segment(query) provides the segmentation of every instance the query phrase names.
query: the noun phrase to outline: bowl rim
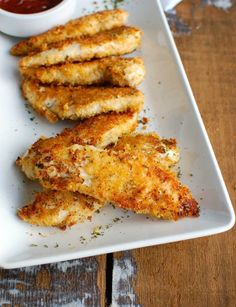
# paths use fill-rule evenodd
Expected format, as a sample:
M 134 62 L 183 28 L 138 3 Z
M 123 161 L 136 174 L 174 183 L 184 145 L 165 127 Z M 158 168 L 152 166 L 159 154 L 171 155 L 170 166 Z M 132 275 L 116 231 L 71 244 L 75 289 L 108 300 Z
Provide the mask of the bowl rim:
M 22 14 L 10 12 L 6 10 L 0 8 L 0 15 L 4 15 L 5 16 L 14 18 L 19 19 L 31 19 L 36 17 L 40 17 L 49 15 L 52 13 L 53 13 L 62 7 L 66 4 L 72 1 L 73 0 L 61 0 L 58 4 L 51 8 L 47 10 L 40 12 L 29 14 Z

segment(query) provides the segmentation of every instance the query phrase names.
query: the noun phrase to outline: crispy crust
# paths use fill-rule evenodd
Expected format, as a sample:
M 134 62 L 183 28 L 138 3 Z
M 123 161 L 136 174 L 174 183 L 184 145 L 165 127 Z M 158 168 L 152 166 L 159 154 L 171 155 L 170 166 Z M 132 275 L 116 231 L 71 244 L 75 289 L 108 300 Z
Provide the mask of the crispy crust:
M 116 56 L 132 52 L 140 46 L 142 33 L 139 28 L 122 26 L 114 29 L 102 32 L 90 37 L 85 37 L 77 39 L 68 39 L 64 41 L 56 43 L 50 47 L 50 49 L 31 55 L 25 57 L 20 60 L 19 64 L 20 68 L 40 66 L 43 65 L 48 66 L 61 63 L 90 60 L 94 58 L 101 58 L 109 56 Z
M 91 219 L 92 215 L 105 204 L 101 203 L 93 198 L 83 195 L 79 193 L 63 192 L 50 190 L 50 191 L 39 192 L 35 194 L 35 198 L 31 203 L 24 207 L 19 209 L 17 214 L 20 218 L 26 222 L 34 225 L 43 226 L 50 226 L 64 228 L 69 227 L 79 222 L 82 223 L 86 221 Z
M 22 86 L 23 95 L 34 109 L 41 115 L 46 117 L 51 122 L 55 122 L 60 119 L 69 119 L 74 120 L 86 118 L 103 113 L 107 113 L 111 111 L 118 112 L 123 112 L 127 111 L 138 112 L 142 109 L 144 101 L 144 97 L 142 93 L 136 89 L 127 87 L 122 88 L 100 87 L 83 87 L 81 86 L 75 87 L 55 86 L 57 87 L 43 86 L 39 85 L 38 83 L 32 80 L 24 80 Z
M 76 223 L 90 219 L 95 211 L 105 204 L 91 198 L 78 193 L 48 190 L 35 194 L 32 202 L 18 210 L 18 216 L 26 222 L 36 225 L 43 226 L 51 226 L 63 228 L 71 226 Z M 41 152 L 48 150 L 50 151 L 58 145 L 87 144 L 95 145 L 99 147 L 104 147 L 117 141 L 118 137 L 126 133 L 130 133 L 135 130 L 137 123 L 137 114 L 130 113 L 116 114 L 111 113 L 99 115 L 83 121 L 78 124 L 73 128 L 68 128 L 58 135 L 47 139 L 42 138 L 37 141 L 28 152 L 31 157 L 41 155 Z M 17 160 L 17 165 L 22 166 L 33 161 L 27 161 L 27 157 Z
M 83 194 L 88 195 L 97 199 L 101 202 L 111 202 L 122 208 L 132 210 L 138 213 L 150 214 L 156 217 L 175 220 L 182 216 L 197 216 L 199 212 L 198 206 L 187 187 L 182 186 L 176 175 L 160 167 L 153 159 L 149 159 L 141 152 L 136 151 L 132 153 L 124 151 L 115 152 L 111 150 L 104 150 L 91 146 L 74 145 L 70 146 L 65 146 L 61 145 L 54 148 L 50 151 L 46 150 L 30 164 L 25 167 L 32 168 L 26 171 L 31 174 L 31 178 L 38 179 L 44 188 L 59 190 L 77 191 Z
M 48 138 L 42 137 L 31 146 L 24 156 L 17 158 L 17 165 L 21 167 L 23 171 L 32 168 L 32 163 L 36 163 L 37 159 L 43 152 L 47 151 L 49 152 L 58 146 L 70 146 L 74 144 L 87 145 L 93 145 L 99 148 L 103 148 L 112 143 L 116 143 L 120 136 L 131 133 L 137 128 L 137 120 L 138 114 L 136 113 L 126 112 L 128 113 L 115 113 L 103 114 L 86 119 L 78 123 L 75 127 L 64 129 L 61 133 L 54 137 Z M 33 179 L 33 177 L 26 171 L 27 178 Z
M 122 135 L 128 134 L 132 132 L 136 129 L 137 125 L 137 121 L 138 115 L 137 113 L 125 112 L 127 113 L 116 113 L 102 114 L 85 120 L 77 125 L 71 129 L 66 129 L 59 135 L 60 139 L 71 145 L 74 144 L 89 145 L 93 145 L 100 148 L 103 148 L 109 145 L 117 142 L 118 138 L 122 137 Z
M 123 26 L 127 19 L 128 14 L 125 10 L 119 9 L 109 10 L 99 12 L 89 15 L 70 21 L 64 25 L 58 26 L 53 28 L 48 31 L 41 34 L 22 41 L 15 45 L 11 49 L 11 54 L 17 56 L 27 55 L 32 52 L 45 50 L 49 48 L 50 44 L 60 41 L 63 41 L 69 38 L 78 38 L 85 35 L 94 35 L 102 31 L 109 30 L 113 28 Z
M 81 63 L 68 63 L 61 65 L 56 65 L 48 67 L 28 68 L 21 68 L 21 73 L 24 77 L 38 80 L 42 83 L 51 84 L 76 85 L 81 85 L 102 84 L 106 83 L 121 86 L 130 86 L 135 87 L 143 81 L 145 73 L 145 69 L 143 61 L 141 58 L 131 58 L 110 57 Z
M 28 157 L 31 157 L 29 163 L 32 163 L 32 156 L 35 164 L 38 158 L 45 150 L 50 151 L 58 145 L 87 144 L 97 145 L 99 147 L 104 147 L 111 143 L 115 143 L 118 136 L 124 133 L 129 133 L 134 130 L 137 123 L 137 114 L 119 114 L 100 115 L 95 118 L 88 119 L 80 123 L 72 129 L 65 129 L 62 133 L 55 137 L 47 139 L 41 139 L 34 144 L 28 152 Z M 18 214 L 23 220 L 29 223 L 42 226 L 68 227 L 78 222 L 81 222 L 91 217 L 94 211 L 80 204 L 80 193 L 57 191 L 44 191 L 36 194 L 33 202 L 22 208 Z M 120 151 L 127 155 L 130 151 L 135 152 L 142 151 L 146 157 L 150 157 L 163 167 L 168 168 L 176 163 L 179 155 L 175 140 L 160 139 L 156 134 L 135 134 L 133 135 L 123 135 L 116 145 L 109 147 L 115 151 Z M 19 159 L 18 164 L 23 167 L 27 165 L 27 156 L 23 160 Z M 175 153 L 168 157 L 167 152 Z M 102 208 L 102 203 L 95 202 Z
M 179 149 L 177 148 L 176 139 L 161 139 L 157 134 L 153 133 L 149 133 L 147 134 L 140 134 L 124 135 L 118 140 L 117 144 L 111 146 L 110 148 L 115 151 L 132 152 L 132 153 L 137 152 L 137 153 L 142 152 L 144 156 L 148 159 L 152 159 L 155 163 L 160 164 L 162 168 L 169 169 L 171 168 L 179 162 L 180 156 Z

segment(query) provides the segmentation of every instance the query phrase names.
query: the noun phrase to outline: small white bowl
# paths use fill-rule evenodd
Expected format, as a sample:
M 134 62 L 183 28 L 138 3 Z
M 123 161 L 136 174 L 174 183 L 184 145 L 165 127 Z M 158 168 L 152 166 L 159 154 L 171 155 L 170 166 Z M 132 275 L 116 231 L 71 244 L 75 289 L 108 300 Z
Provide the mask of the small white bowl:
M 6 11 L 7 10 L 0 9 L 0 31 L 6 34 L 13 36 L 22 37 L 26 37 L 36 35 L 43 32 L 56 25 L 64 23 L 69 20 L 73 13 L 74 12 L 76 0 L 64 0 L 52 8 L 42 12 L 30 14 L 19 14 Z

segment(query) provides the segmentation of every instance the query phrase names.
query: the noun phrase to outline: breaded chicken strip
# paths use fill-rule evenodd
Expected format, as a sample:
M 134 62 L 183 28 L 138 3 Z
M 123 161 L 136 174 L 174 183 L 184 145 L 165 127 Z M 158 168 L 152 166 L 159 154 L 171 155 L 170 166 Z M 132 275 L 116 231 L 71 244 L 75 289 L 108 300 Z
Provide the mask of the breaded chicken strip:
M 18 213 L 19 217 L 28 223 L 43 226 L 67 227 L 78 222 L 82 222 L 91 217 L 95 210 L 105 205 L 104 203 L 95 202 L 96 205 L 87 207 L 80 204 L 80 199 L 87 199 L 79 193 L 48 190 L 43 192 L 36 193 L 33 202 L 20 209 Z M 134 127 L 132 129 L 132 118 L 128 119 L 128 114 L 119 115 L 114 114 L 110 115 L 99 115 L 95 121 L 94 118 L 86 120 L 75 127 L 71 129 L 67 129 L 61 134 L 53 138 L 45 139 L 41 139 L 35 143 L 27 155 L 32 157 L 33 152 L 37 161 L 39 155 L 47 148 L 49 151 L 58 144 L 70 145 L 75 144 L 96 144 L 101 147 L 105 146 L 109 143 L 114 143 L 114 130 L 119 131 L 120 136 L 124 132 L 130 132 Z M 147 157 L 151 157 L 164 168 L 168 168 L 178 162 L 179 151 L 176 147 L 176 141 L 172 139 L 160 139 L 156 134 L 137 134 L 132 136 L 126 135 L 122 136 L 116 145 L 112 147 L 112 150 L 133 151 L 142 150 Z M 107 130 L 104 134 L 110 134 L 110 137 L 105 137 L 107 140 L 101 142 L 103 132 L 105 131 L 104 124 L 107 117 Z M 26 158 L 18 161 L 18 166 L 26 165 Z M 97 138 L 90 138 L 93 132 L 96 134 Z M 120 117 L 124 116 L 123 123 Z M 126 126 L 125 131 L 121 126 Z M 108 128 L 110 123 L 110 131 Z
M 49 67 L 25 68 L 21 68 L 21 74 L 26 78 L 33 79 L 37 79 L 42 83 L 50 84 L 77 85 L 103 84 L 105 83 L 120 86 L 130 86 L 134 87 L 138 85 L 143 81 L 145 73 L 145 69 L 143 61 L 141 58 L 132 58 L 110 57 L 94 60 L 89 62 L 77 63 L 68 63 L 61 65 L 54 65 Z
M 110 143 L 114 143 L 114 131 L 116 130 L 121 135 L 123 131 L 128 133 L 132 131 L 132 118 L 128 119 L 128 114 L 125 120 L 125 114 L 119 116 L 116 114 L 112 115 L 101 115 L 97 116 L 97 121 L 93 118 L 86 120 L 82 123 L 71 129 L 67 129 L 61 134 L 53 138 L 45 139 L 41 139 L 32 146 L 28 153 L 29 163 L 32 163 L 32 155 L 36 161 L 46 148 L 50 151 L 52 147 L 54 147 L 58 144 L 70 145 L 75 144 L 91 144 L 103 147 Z M 80 193 L 58 191 L 48 190 L 48 191 L 36 193 L 33 202 L 22 208 L 18 214 L 23 220 L 29 223 L 44 226 L 68 227 L 72 225 L 71 219 L 75 223 L 82 221 L 81 216 L 85 219 L 92 217 L 93 211 L 80 206 Z M 134 135 L 123 135 L 115 146 L 111 147 L 112 150 L 130 152 L 141 151 L 145 154 L 147 158 L 152 158 L 164 168 L 168 169 L 179 161 L 179 152 L 176 146 L 176 141 L 173 139 L 161 139 L 155 134 L 136 134 Z M 107 130 L 104 134 L 110 134 L 106 141 L 100 141 L 105 137 L 100 137 L 105 130 L 104 124 L 107 116 Z M 25 166 L 27 162 L 27 156 L 23 160 L 19 159 L 18 166 Z M 62 216 L 61 211 L 63 207 L 65 220 L 64 218 L 62 223 Z M 93 131 L 96 134 L 97 138 L 91 138 Z M 73 213 L 76 207 L 80 212 L 79 216 L 77 212 Z M 101 208 L 105 203 L 99 203 Z M 65 199 L 65 204 L 61 201 Z M 120 117 L 124 116 L 123 121 Z M 126 127 L 125 131 L 122 126 Z M 110 123 L 110 131 L 108 128 Z M 74 133 L 74 139 L 72 136 Z
M 79 222 L 82 223 L 86 221 L 86 220 L 90 220 L 93 214 L 102 207 L 105 205 L 98 201 L 93 198 L 78 193 L 54 191 L 50 190 L 51 191 L 37 192 L 35 198 L 32 203 L 19 209 L 17 214 L 20 218 L 26 222 L 34 225 L 43 226 L 51 226 L 55 227 L 64 228 L 69 227 Z
M 183 216 L 197 216 L 199 212 L 198 206 L 187 187 L 182 186 L 176 175 L 162 168 L 151 158 L 149 159 L 140 151 L 131 152 L 106 150 L 100 149 L 93 146 L 84 146 L 76 144 L 70 146 L 58 146 L 49 151 L 45 150 L 35 161 L 34 156 L 31 164 L 28 156 L 28 163 L 24 164 L 24 158 L 21 162 L 22 170 L 30 177 L 39 180 L 43 187 L 56 190 L 66 190 L 81 193 L 95 198 L 102 202 L 110 202 L 122 208 L 135 211 L 137 213 L 150 214 L 154 216 L 172 220 L 175 220 Z
M 70 21 L 64 25 L 58 26 L 53 28 L 46 32 L 36 36 L 31 37 L 28 39 L 20 42 L 11 48 L 11 54 L 18 56 L 26 55 L 32 52 L 44 50 L 49 48 L 50 44 L 61 41 L 71 38 L 78 38 L 85 35 L 89 35 L 90 36 L 102 31 L 109 30 L 116 27 L 119 27 L 125 24 L 128 16 L 127 12 L 121 9 L 116 9 L 114 10 L 109 10 L 98 12 L 93 14 L 78 18 L 74 20 Z
M 50 152 L 51 151 L 58 146 L 70 146 L 74 144 L 87 145 L 92 145 L 99 148 L 103 148 L 112 143 L 116 143 L 119 137 L 133 132 L 137 126 L 137 121 L 138 113 L 115 113 L 103 114 L 86 119 L 80 122 L 74 128 L 66 128 L 59 134 L 54 137 L 46 138 L 42 137 L 37 140 L 21 158 L 19 156 L 16 162 L 22 169 L 31 169 L 32 163 L 35 164 L 40 156 L 46 151 Z M 35 179 L 28 173 L 25 173 L 29 179 Z
M 56 43 L 48 49 L 38 53 L 26 56 L 20 60 L 19 65 L 21 67 L 31 67 L 44 65 L 48 66 L 61 63 L 80 61 L 87 61 L 96 58 L 101 58 L 109 56 L 114 56 L 121 55 L 132 52 L 140 46 L 142 33 L 138 28 L 125 26 L 102 32 L 90 37 L 84 37 L 77 39 L 70 39 Z
M 119 151 L 128 155 L 137 153 L 138 154 L 142 153 L 146 160 L 152 159 L 154 163 L 161 166 L 162 168 L 169 169 L 175 165 L 179 160 L 179 149 L 177 148 L 175 139 L 161 139 L 155 134 L 139 134 L 127 135 L 136 129 L 137 121 L 137 114 L 127 113 L 122 114 L 107 114 L 101 115 L 87 119 L 77 125 L 73 128 L 67 128 L 61 133 L 54 137 L 46 138 L 43 137 L 34 143 L 22 157 L 18 157 L 16 164 L 21 167 L 23 171 L 29 179 L 34 179 L 34 176 L 27 172 L 27 169 L 32 169 L 32 165 L 37 163 L 38 159 L 47 151 L 49 152 L 58 146 L 70 146 L 74 144 L 85 145 L 93 145 L 99 148 L 104 148 L 110 145 L 108 149 L 115 152 Z
M 148 159 L 153 159 L 153 161 L 161 166 L 162 168 L 169 169 L 175 165 L 179 162 L 180 156 L 179 150 L 176 145 L 176 139 L 161 139 L 157 134 L 153 133 L 149 133 L 147 134 L 138 134 L 124 135 L 120 138 L 116 144 L 110 147 L 113 151 L 119 151 L 136 153 L 142 152 L 144 156 Z
M 87 119 L 82 121 L 72 128 L 67 128 L 62 131 L 58 136 L 44 140 L 45 146 L 48 147 L 53 138 L 54 142 L 54 146 L 56 143 L 68 145 L 77 144 L 86 145 L 93 145 L 100 148 L 104 148 L 110 144 L 116 143 L 119 138 L 124 135 L 128 134 L 132 132 L 136 129 L 137 125 L 137 121 L 138 115 L 137 113 L 125 112 L 127 113 L 111 113 L 98 115 Z
M 138 114 L 128 112 L 126 113 L 111 113 L 98 115 L 82 121 L 72 128 L 66 128 L 59 134 L 54 137 L 47 138 L 43 137 L 40 138 L 34 143 L 23 157 L 17 159 L 17 165 L 21 167 L 27 164 L 36 163 L 38 157 L 46 151 L 50 151 L 59 146 L 70 146 L 74 144 L 87 145 L 93 145 L 99 148 L 103 148 L 111 144 L 116 143 L 118 139 L 123 135 L 131 133 L 137 128 L 137 120 Z
M 138 90 L 134 88 L 130 88 L 126 87 L 122 88 L 104 87 L 106 88 L 98 87 L 80 87 L 82 86 L 75 87 L 59 86 L 53 87 L 40 85 L 36 82 L 32 80 L 24 80 L 22 86 L 23 95 L 31 106 L 41 115 L 46 117 L 51 122 L 55 122 L 60 119 L 69 119 L 74 120 L 86 118 L 103 113 L 107 113 L 111 111 L 118 112 L 123 112 L 127 111 L 138 112 L 142 109 L 144 101 L 144 95 Z
M 18 210 L 18 216 L 25 221 L 31 224 L 42 226 L 51 226 L 64 228 L 91 218 L 94 212 L 105 204 L 86 196 L 73 192 L 48 190 L 46 191 L 35 193 L 34 199 L 31 203 Z M 99 147 L 103 147 L 116 142 L 119 136 L 126 133 L 130 133 L 135 130 L 137 123 L 137 114 L 127 113 L 121 114 L 113 114 L 99 115 L 83 121 L 78 124 L 74 128 L 66 129 L 60 134 L 55 137 L 47 138 L 49 139 L 41 138 L 35 143 L 29 151 L 36 157 L 46 150 L 50 151 L 53 148 L 58 145 L 87 144 L 95 145 Z M 18 159 L 17 164 L 21 167 L 22 160 Z M 26 163 L 27 158 L 25 157 L 24 163 Z

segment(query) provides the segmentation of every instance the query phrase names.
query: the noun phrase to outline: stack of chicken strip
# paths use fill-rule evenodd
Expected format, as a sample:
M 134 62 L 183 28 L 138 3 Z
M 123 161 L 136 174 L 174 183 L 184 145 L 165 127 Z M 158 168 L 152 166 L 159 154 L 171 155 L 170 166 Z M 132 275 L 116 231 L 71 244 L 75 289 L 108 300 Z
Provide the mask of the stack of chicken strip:
M 13 55 L 24 56 L 20 61 L 19 66 L 22 77 L 22 91 L 29 104 L 40 114 L 52 122 L 65 119 L 80 120 L 74 128 L 66 129 L 55 137 L 49 138 L 41 138 L 21 157 L 17 159 L 17 163 L 28 178 L 39 181 L 45 190 L 36 194 L 33 201 L 19 210 L 19 217 L 31 224 L 64 228 L 91 218 L 94 212 L 108 203 L 139 213 L 172 220 L 185 216 L 197 216 L 199 212 L 198 204 L 193 198 L 189 189 L 180 183 L 172 168 L 179 160 L 179 152 L 174 139 L 162 139 L 154 133 L 145 134 L 135 133 L 138 115 L 144 104 L 144 95 L 135 87 L 143 81 L 145 73 L 144 63 L 141 58 L 123 58 L 119 56 L 131 52 L 140 46 L 142 33 L 138 28 L 125 26 L 128 14 L 125 10 L 116 9 L 96 13 L 69 22 L 63 26 L 56 27 L 40 35 L 21 42 L 14 46 L 11 51 Z
M 143 60 L 139 58 L 123 58 L 119 56 L 135 51 L 140 46 L 142 34 L 140 29 L 124 25 L 128 16 L 127 12 L 119 9 L 100 12 L 80 18 L 42 34 L 19 43 L 11 49 L 12 55 L 24 55 L 19 64 L 20 72 L 23 77 L 22 86 L 23 95 L 31 106 L 41 115 L 46 117 L 51 122 L 55 122 L 60 119 L 69 119 L 74 120 L 88 118 L 102 113 L 115 112 L 124 112 L 128 111 L 137 112 L 141 111 L 144 101 L 144 95 L 135 87 L 144 80 L 145 70 Z

